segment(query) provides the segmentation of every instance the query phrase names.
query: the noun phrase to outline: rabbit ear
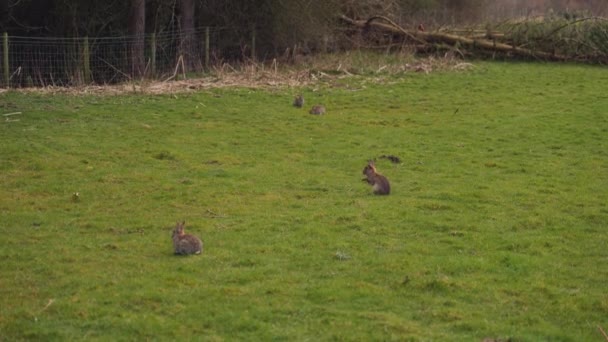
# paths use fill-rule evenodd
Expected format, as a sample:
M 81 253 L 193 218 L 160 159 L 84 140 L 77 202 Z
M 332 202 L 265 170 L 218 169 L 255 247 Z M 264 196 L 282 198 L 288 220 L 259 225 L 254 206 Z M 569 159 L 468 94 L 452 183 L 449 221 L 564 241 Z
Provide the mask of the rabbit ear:
M 373 160 L 369 160 L 368 163 L 368 167 L 374 172 L 376 172 L 376 169 L 375 164 Z

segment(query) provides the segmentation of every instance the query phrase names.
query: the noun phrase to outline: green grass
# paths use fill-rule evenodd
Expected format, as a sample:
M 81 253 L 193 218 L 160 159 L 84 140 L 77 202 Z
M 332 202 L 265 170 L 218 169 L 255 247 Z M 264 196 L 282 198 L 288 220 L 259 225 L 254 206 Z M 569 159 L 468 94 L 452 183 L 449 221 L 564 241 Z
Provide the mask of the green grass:
M 122 95 L 113 97 L 22 94 L 15 92 L 0 93 L 0 113 L 23 112 L 0 124 L 0 340 L 347 340 L 428 340 L 477 341 L 487 338 L 520 341 L 602 341 L 598 326 L 608 329 L 608 121 L 608 69 L 585 66 L 479 62 L 472 71 L 401 75 L 379 85 L 361 77 L 305 89 L 220 89 L 173 96 Z M 393 193 L 387 197 L 374 196 L 360 174 L 367 160 L 387 153 L 401 157 L 401 165 L 378 158 L 378 170 L 390 179 Z M 179 257 L 172 255 L 171 228 L 181 218 L 187 221 L 186 231 L 201 236 L 206 248 L 201 256 Z M 328 115 L 317 118 L 290 106 L 293 94 L 303 91 L 308 105 L 324 103 Z M 80 201 L 72 201 L 73 192 L 80 193 Z

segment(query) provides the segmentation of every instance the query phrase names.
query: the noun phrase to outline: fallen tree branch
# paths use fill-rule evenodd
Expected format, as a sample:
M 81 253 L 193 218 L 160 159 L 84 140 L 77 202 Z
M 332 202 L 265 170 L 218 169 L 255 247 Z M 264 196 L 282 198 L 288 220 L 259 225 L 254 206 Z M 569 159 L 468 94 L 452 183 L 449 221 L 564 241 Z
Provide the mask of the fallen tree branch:
M 374 20 L 380 19 L 386 21 L 396 29 L 403 33 L 403 34 L 420 43 L 424 44 L 425 42 L 404 29 L 389 18 L 382 16 L 374 16 L 370 18 L 366 21 L 366 26 L 370 25 Z
M 401 35 L 416 41 L 420 44 L 441 43 L 447 44 L 451 46 L 461 46 L 499 52 L 510 53 L 521 56 L 563 61 L 569 58 L 558 54 L 541 51 L 537 51 L 498 42 L 494 40 L 463 37 L 455 34 L 440 32 L 428 32 L 416 30 L 406 30 L 395 24 L 390 19 L 380 16 L 374 16 L 367 20 L 355 20 L 342 15 L 340 18 L 345 22 L 359 29 L 366 29 L 369 27 L 373 27 L 381 31 L 398 35 Z M 382 19 L 390 23 L 386 24 L 375 21 L 375 19 Z
M 599 324 L 598 327 L 599 330 L 606 340 L 607 342 L 608 340 L 608 334 L 606 334 L 606 333 Z

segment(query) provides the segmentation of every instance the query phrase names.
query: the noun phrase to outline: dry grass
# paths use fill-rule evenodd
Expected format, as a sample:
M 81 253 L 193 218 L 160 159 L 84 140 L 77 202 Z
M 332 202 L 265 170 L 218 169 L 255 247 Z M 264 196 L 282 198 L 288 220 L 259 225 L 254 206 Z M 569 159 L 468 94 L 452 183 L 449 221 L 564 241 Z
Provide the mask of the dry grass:
M 224 63 L 213 67 L 208 74 L 178 75 L 170 80 L 163 81 L 155 80 L 145 80 L 114 85 L 92 85 L 77 87 L 58 87 L 52 86 L 37 88 L 17 88 L 18 92 L 31 92 L 45 94 L 102 95 L 135 94 L 168 94 L 194 92 L 203 89 L 238 87 L 251 88 L 299 87 L 322 83 L 333 83 L 340 79 L 364 76 L 378 83 L 385 83 L 395 76 L 410 73 L 428 73 L 450 70 L 465 70 L 474 66 L 449 54 L 439 57 L 416 58 L 408 54 L 391 54 L 358 51 L 335 54 L 321 55 L 313 57 L 303 57 L 295 63 L 282 63 L 275 60 L 265 63 L 250 61 L 238 64 Z M 0 89 L 0 93 L 8 91 L 6 89 Z

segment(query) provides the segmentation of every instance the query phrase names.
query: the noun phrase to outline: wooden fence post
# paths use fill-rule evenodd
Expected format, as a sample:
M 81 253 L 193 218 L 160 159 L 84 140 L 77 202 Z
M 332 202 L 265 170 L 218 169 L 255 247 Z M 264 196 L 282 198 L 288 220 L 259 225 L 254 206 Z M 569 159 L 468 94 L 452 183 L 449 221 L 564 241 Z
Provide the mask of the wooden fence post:
M 84 70 L 83 78 L 85 85 L 89 84 L 91 81 L 90 60 L 90 56 L 89 43 L 88 36 L 84 36 L 83 49 L 83 72 Z
M 155 32 L 153 32 L 150 39 L 151 39 L 150 43 L 151 55 L 150 59 L 151 69 L 150 68 L 152 77 L 156 77 L 156 36 Z
M 204 62 L 205 70 L 209 70 L 209 58 L 210 34 L 210 29 L 207 25 L 207 27 L 205 27 L 205 52 Z
M 4 31 L 3 38 L 3 67 L 4 81 L 6 88 L 10 88 L 9 67 L 9 62 L 8 37 L 8 33 Z

